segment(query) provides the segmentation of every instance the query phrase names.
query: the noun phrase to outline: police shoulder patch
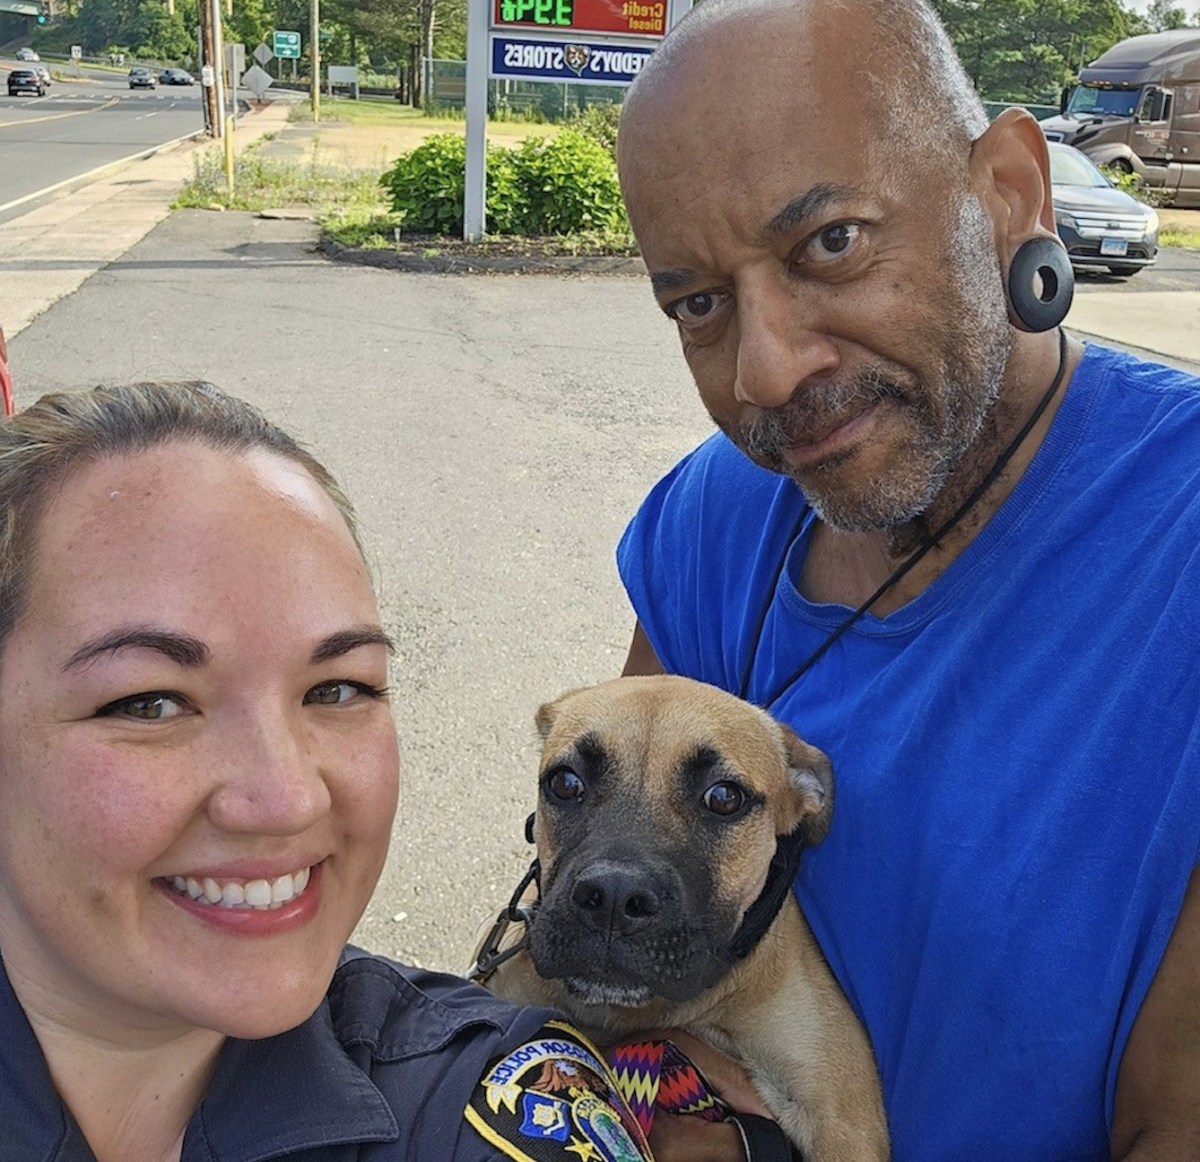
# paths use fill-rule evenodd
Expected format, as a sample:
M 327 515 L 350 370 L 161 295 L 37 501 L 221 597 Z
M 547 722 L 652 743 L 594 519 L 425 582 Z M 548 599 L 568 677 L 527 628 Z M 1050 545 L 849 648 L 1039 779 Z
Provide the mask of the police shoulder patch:
M 652 1162 L 652 1154 L 641 1128 L 618 1089 L 615 1077 L 599 1052 L 579 1031 L 564 1023 L 550 1022 L 533 1038 L 492 1062 L 472 1093 L 464 1116 L 489 1143 L 516 1162 Z

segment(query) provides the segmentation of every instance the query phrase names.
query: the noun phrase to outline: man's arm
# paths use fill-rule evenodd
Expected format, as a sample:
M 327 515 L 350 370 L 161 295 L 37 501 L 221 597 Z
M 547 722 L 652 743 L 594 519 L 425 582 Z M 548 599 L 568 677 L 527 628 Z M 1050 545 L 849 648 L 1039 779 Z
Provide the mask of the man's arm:
M 1200 1158 L 1200 869 L 1193 873 L 1169 944 L 1132 1029 L 1122 1058 L 1115 1097 L 1111 1150 L 1116 1162 L 1175 1162 Z
M 621 676 L 636 676 L 660 674 L 664 673 L 664 667 L 655 652 L 639 621 L 636 625 L 627 658 Z

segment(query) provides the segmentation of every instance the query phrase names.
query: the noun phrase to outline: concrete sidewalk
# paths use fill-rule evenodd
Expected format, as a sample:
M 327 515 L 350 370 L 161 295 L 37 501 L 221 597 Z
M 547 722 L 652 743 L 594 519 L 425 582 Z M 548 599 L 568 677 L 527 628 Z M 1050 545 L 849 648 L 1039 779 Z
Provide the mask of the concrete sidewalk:
M 0 278 L 0 318 L 10 339 L 51 304 L 76 289 L 90 275 L 122 255 L 168 215 L 170 202 L 192 170 L 197 151 L 215 147 L 203 141 L 166 150 L 56 199 L 0 227 L 0 276 L 26 272 L 31 278 Z M 1128 291 L 1116 286 L 1088 286 L 1077 293 L 1066 325 L 1081 334 L 1200 366 L 1200 291 Z M 278 135 L 265 150 L 271 156 L 382 171 L 397 155 L 417 145 L 427 131 L 414 126 L 366 125 L 332 121 L 288 122 L 289 101 L 276 101 L 240 119 L 235 145 L 239 150 L 270 132 Z M 1200 226 L 1200 211 L 1160 210 L 1164 224 Z

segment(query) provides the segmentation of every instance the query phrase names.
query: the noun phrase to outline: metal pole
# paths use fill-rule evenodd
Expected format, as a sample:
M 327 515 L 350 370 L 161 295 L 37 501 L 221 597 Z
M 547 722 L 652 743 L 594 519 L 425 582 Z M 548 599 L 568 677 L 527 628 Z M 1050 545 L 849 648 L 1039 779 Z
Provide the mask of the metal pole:
M 312 65 L 311 96 L 312 111 L 314 122 L 320 122 L 320 64 L 321 60 L 320 39 L 320 0 L 311 0 L 311 42 L 310 46 Z
M 464 239 L 476 242 L 482 238 L 486 225 L 486 146 L 489 0 L 467 0 L 467 47 L 466 104 L 466 151 L 464 203 Z
M 224 73 L 225 67 L 221 10 L 221 0 L 211 0 L 211 11 L 213 55 L 212 59 L 215 70 L 215 88 L 218 132 L 216 136 L 223 136 L 225 116 L 226 117 Z
M 672 28 L 689 12 L 693 5 L 693 0 L 668 0 L 667 17 L 667 31 Z

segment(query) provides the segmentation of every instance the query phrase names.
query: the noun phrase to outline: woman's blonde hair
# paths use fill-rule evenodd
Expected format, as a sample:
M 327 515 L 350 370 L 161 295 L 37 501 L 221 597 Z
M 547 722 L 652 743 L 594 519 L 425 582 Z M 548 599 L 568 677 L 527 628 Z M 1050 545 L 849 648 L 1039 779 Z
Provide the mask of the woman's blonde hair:
M 53 493 L 75 472 L 98 460 L 136 454 L 169 442 L 190 441 L 235 454 L 262 448 L 299 464 L 323 488 L 342 515 L 361 552 L 354 511 L 345 493 L 327 469 L 307 450 L 252 405 L 223 393 L 207 382 L 143 383 L 114 387 L 102 386 L 86 392 L 48 394 L 13 417 L 0 419 L 0 655 L 27 602 L 39 521 Z

